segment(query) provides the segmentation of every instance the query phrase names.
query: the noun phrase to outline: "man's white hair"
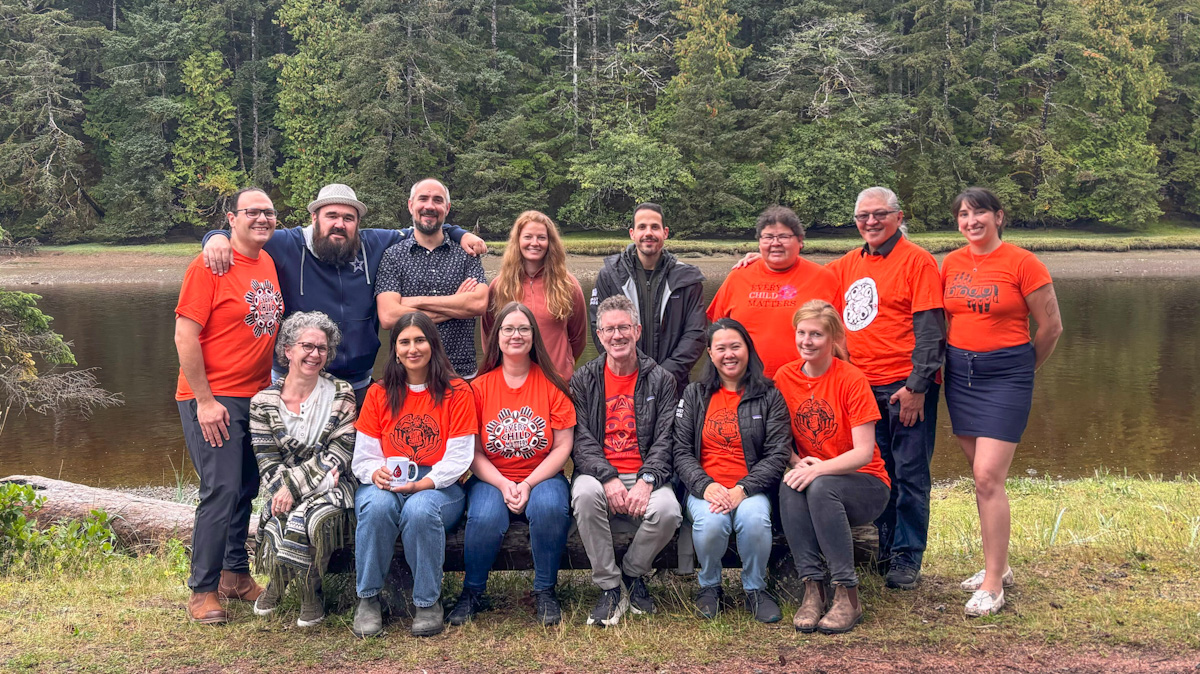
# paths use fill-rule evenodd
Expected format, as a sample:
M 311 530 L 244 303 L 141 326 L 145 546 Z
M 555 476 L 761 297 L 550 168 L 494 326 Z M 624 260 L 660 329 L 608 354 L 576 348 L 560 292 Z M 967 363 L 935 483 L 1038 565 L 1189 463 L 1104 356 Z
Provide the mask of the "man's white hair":
M 885 200 L 889 209 L 896 210 L 900 210 L 900 203 L 896 194 L 891 190 L 885 187 L 879 186 L 875 186 L 862 190 L 858 195 L 855 204 L 855 211 L 856 213 L 861 202 L 867 199 L 881 199 Z
M 410 189 L 410 194 L 409 198 L 410 200 L 415 197 L 416 188 L 420 185 L 426 182 L 434 182 L 439 186 L 440 186 L 445 196 L 446 201 L 450 203 L 450 197 L 448 189 L 441 181 L 434 178 L 425 178 L 414 183 Z

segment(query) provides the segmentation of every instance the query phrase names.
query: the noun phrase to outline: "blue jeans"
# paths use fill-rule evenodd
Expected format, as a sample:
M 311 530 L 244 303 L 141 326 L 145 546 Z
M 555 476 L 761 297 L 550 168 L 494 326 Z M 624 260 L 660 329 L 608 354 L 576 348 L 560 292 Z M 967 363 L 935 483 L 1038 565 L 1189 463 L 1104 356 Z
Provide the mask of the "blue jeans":
M 766 570 L 772 547 L 772 531 L 770 499 L 762 493 L 745 498 L 732 513 L 715 514 L 709 511 L 709 501 L 687 494 L 687 507 L 693 530 L 693 545 L 700 564 L 698 579 L 700 587 L 717 587 L 721 584 L 722 558 L 727 548 L 731 532 L 736 532 L 737 550 L 742 563 L 742 587 L 747 591 L 765 589 Z
M 532 489 L 523 515 L 513 515 L 506 506 L 501 492 L 493 486 L 472 476 L 466 486 L 468 496 L 467 517 L 464 539 L 465 573 L 463 588 L 481 592 L 485 591 L 489 573 L 497 555 L 512 518 L 524 517 L 529 522 L 529 535 L 535 570 L 533 589 L 539 591 L 555 587 L 570 525 L 570 487 L 562 473 L 536 484 Z
M 904 426 L 899 419 L 900 404 L 892 404 L 888 401 L 906 382 L 901 381 L 889 385 L 872 387 L 882 418 L 875 426 L 876 440 L 892 484 L 888 505 L 875 522 L 879 530 L 880 559 L 896 564 L 920 568 L 928 537 L 931 482 L 930 465 L 935 445 L 939 384 L 930 384 L 925 396 L 924 419 L 909 427 Z
M 355 508 L 357 520 L 355 550 L 357 595 L 361 598 L 376 596 L 382 589 L 385 575 L 390 567 L 397 537 L 401 537 L 405 558 L 414 578 L 413 603 L 422 608 L 433 606 L 440 597 L 442 583 L 446 533 L 457 524 L 463 513 L 465 496 L 458 483 L 441 490 L 427 490 L 405 495 L 380 489 L 372 484 L 359 485 L 355 495 Z M 418 480 L 429 472 L 429 467 L 420 467 Z

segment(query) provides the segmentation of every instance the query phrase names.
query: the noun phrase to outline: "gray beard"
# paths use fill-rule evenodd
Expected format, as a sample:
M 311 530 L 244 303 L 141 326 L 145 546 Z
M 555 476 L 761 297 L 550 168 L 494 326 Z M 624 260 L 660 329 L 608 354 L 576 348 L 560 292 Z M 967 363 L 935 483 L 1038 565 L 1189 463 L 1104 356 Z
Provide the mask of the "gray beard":
M 357 258 L 360 243 L 357 232 L 353 237 L 349 238 L 342 244 L 333 243 L 329 238 L 318 231 L 314 231 L 313 242 L 313 252 L 318 259 L 325 263 L 340 267 L 345 266 Z
M 416 230 L 425 235 L 432 235 L 441 230 L 443 223 L 439 222 L 430 226 L 425 226 L 420 218 L 413 218 L 413 225 Z

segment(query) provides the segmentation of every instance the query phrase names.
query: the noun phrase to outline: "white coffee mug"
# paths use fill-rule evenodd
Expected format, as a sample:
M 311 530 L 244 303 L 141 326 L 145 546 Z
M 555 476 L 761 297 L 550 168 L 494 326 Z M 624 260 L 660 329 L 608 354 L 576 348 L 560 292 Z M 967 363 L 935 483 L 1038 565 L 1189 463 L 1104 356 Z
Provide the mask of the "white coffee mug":
M 418 471 L 418 465 L 407 458 L 394 456 L 386 458 L 386 468 L 391 477 L 390 480 L 390 487 L 395 488 L 400 487 L 416 479 Z

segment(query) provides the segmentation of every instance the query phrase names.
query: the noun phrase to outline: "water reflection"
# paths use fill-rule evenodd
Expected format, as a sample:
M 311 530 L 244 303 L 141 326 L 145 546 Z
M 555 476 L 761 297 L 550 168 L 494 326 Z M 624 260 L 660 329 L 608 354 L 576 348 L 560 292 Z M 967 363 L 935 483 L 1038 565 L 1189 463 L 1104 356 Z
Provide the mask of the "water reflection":
M 1195 310 L 1195 298 L 1200 295 L 1200 279 L 1109 279 L 1057 282 L 1065 330 L 1055 355 L 1038 375 L 1029 427 L 1014 461 L 1012 473 L 1072 477 L 1087 475 L 1099 467 L 1145 474 L 1196 473 L 1200 457 L 1197 437 L 1200 419 L 1200 318 Z M 57 419 L 31 414 L 13 419 L 0 438 L 0 474 L 33 473 L 101 486 L 175 484 L 177 474 L 195 480 L 187 460 L 173 396 L 177 366 L 173 340 L 173 310 L 178 288 L 166 285 L 44 287 L 41 307 L 55 317 L 54 328 L 72 341 L 81 366 L 99 366 L 102 385 L 125 396 L 125 406 L 99 412 L 86 424 L 72 418 Z M 967 465 L 950 433 L 949 419 L 943 403 L 934 466 L 935 478 L 946 479 L 965 474 Z M 709 299 L 716 292 L 717 282 L 705 286 Z M 590 344 L 584 358 L 595 357 Z

